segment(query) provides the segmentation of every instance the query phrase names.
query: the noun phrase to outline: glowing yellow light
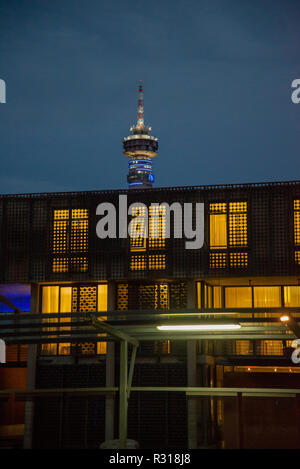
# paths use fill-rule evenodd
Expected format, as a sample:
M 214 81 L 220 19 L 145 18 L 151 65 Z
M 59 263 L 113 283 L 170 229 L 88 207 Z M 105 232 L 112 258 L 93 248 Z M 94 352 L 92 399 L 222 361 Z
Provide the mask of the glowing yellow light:
M 288 315 L 282 315 L 280 318 L 281 321 L 284 322 L 288 321 L 290 318 Z
M 217 331 L 226 330 L 233 330 L 240 329 L 242 325 L 238 324 L 215 324 L 213 325 L 173 325 L 157 326 L 157 329 L 165 331 L 208 331 L 219 330 Z

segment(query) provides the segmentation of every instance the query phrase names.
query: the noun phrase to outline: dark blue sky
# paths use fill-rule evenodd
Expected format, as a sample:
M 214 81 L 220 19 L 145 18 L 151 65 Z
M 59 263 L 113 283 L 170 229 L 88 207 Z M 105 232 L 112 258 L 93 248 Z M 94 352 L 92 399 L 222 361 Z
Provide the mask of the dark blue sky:
M 127 162 L 122 153 L 122 137 L 128 135 L 130 126 L 136 121 L 138 79 L 143 79 L 145 92 L 145 120 L 160 141 L 159 155 L 155 162 L 156 186 L 212 184 L 299 179 L 300 104 L 291 103 L 291 81 L 300 77 L 300 0 L 154 0 L 150 1 L 94 0 L 0 0 L 0 77 L 7 82 L 7 104 L 0 104 L 1 150 L 0 193 L 126 188 Z

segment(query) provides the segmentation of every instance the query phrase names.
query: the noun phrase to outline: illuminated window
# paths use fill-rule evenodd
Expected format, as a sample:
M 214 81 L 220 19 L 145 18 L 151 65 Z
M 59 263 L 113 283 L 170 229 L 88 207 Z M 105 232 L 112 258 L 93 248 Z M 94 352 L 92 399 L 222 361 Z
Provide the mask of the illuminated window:
M 59 313 L 59 286 L 46 286 L 42 288 L 42 312 L 50 314 L 51 313 Z M 41 350 L 43 355 L 57 355 L 57 343 L 49 344 L 42 344 Z M 56 327 L 48 327 L 42 330 L 51 332 L 58 331 Z M 50 319 L 50 318 L 43 321 L 49 324 L 59 321 L 57 319 Z
M 210 258 L 209 256 L 210 262 L 210 268 L 220 269 L 221 268 L 226 268 L 227 266 L 227 253 L 221 253 L 217 252 L 219 253 L 210 253 Z
M 67 258 L 53 258 L 52 269 L 53 272 L 68 272 L 69 270 L 69 259 Z
M 71 221 L 71 230 L 70 245 L 70 249 L 71 253 L 82 252 L 86 252 L 88 249 L 88 210 L 84 209 L 73 209 L 71 212 L 72 216 Z
M 117 289 L 117 309 L 120 310 L 127 310 L 128 308 L 129 299 L 128 296 L 128 284 L 118 284 Z
M 72 288 L 70 287 L 61 287 L 60 290 L 60 312 L 63 313 L 70 313 L 71 311 L 72 292 Z M 70 354 L 70 343 L 59 343 L 58 346 L 58 351 L 59 355 L 63 355 Z M 72 327 L 69 326 L 65 327 L 61 327 L 60 330 L 63 331 L 70 331 Z M 60 318 L 59 323 L 60 321 L 60 324 L 64 322 L 68 322 L 71 320 L 68 318 Z
M 132 213 L 133 217 L 140 217 L 136 224 L 131 227 L 136 232 L 140 233 L 140 236 L 130 237 L 130 250 L 132 253 L 130 260 L 130 270 L 134 271 L 141 270 L 165 270 L 167 257 L 166 254 L 151 253 L 151 251 L 158 251 L 166 249 L 166 207 L 162 206 L 150 206 L 148 220 L 145 218 L 147 215 L 146 207 L 137 207 L 132 208 Z
M 225 203 L 213 203 L 211 204 L 210 205 L 210 212 L 213 213 L 227 213 L 227 204 Z
M 254 307 L 280 307 L 281 305 L 281 291 L 280 287 L 276 286 L 260 286 L 258 287 L 253 287 L 254 293 Z
M 242 247 L 247 246 L 247 202 L 234 202 L 229 204 L 229 246 Z
M 204 284 L 204 307 L 207 308 L 212 308 L 212 288 L 210 285 Z
M 252 308 L 252 292 L 251 287 L 225 287 L 225 308 Z
M 206 285 L 203 281 L 204 285 L 203 293 L 204 297 L 203 301 L 204 307 L 222 308 L 222 291 L 225 290 L 225 308 L 276 308 L 282 306 L 281 291 L 281 286 L 239 286 L 231 287 L 227 286 L 223 287 L 219 286 L 212 286 Z M 300 306 L 300 286 L 284 287 L 285 306 Z M 198 308 L 201 308 L 201 282 L 197 282 L 197 294 Z M 255 313 L 255 317 L 278 317 L 278 313 Z M 209 292 L 211 288 L 213 289 L 212 304 L 210 300 L 211 296 Z M 245 317 L 245 313 L 243 313 L 243 317 Z M 253 313 L 249 313 L 251 317 Z M 252 296 L 253 298 L 253 305 L 252 302 Z
M 42 329 L 46 332 L 71 331 L 71 325 L 66 326 L 62 325 L 71 321 L 72 312 L 80 312 L 84 313 L 93 312 L 102 312 L 107 311 L 107 284 L 100 284 L 97 286 L 80 286 L 76 287 L 66 286 L 42 286 L 42 313 L 70 313 L 70 317 L 47 318 L 42 321 L 48 326 Z M 41 351 L 41 355 L 68 355 L 74 352 L 82 354 L 94 355 L 95 354 L 106 354 L 106 342 L 96 342 L 98 343 L 91 342 L 81 343 L 77 345 L 68 343 L 58 343 L 42 344 Z M 100 319 L 107 320 L 106 315 Z M 55 326 L 50 325 L 54 323 L 59 323 Z M 99 333 L 99 337 L 106 335 Z M 53 337 L 59 337 L 54 334 Z
M 170 305 L 169 304 L 169 288 L 168 284 L 160 284 L 156 287 L 159 287 L 160 304 L 160 308 L 163 309 L 169 309 Z
M 153 207 L 149 206 L 149 249 L 164 249 L 166 246 L 165 236 L 166 234 L 166 207 L 162 206 L 162 207 L 155 206 Z
M 227 248 L 227 214 L 210 214 L 210 249 L 223 249 Z
M 76 293 L 74 291 L 74 295 L 77 295 L 77 304 L 78 312 L 84 313 L 97 312 L 97 285 L 82 285 L 77 288 Z M 76 354 L 93 356 L 96 352 L 96 344 L 92 341 L 87 342 L 81 342 L 74 345 L 74 351 Z M 93 329 L 93 326 L 90 327 Z
M 146 257 L 145 255 L 135 255 L 131 257 L 130 269 L 133 270 L 146 270 L 147 266 L 147 262 Z
M 213 203 L 209 205 L 210 231 L 210 248 L 211 250 L 209 258 L 210 268 L 214 269 L 231 268 L 244 268 L 248 266 L 248 253 L 244 251 L 237 251 L 236 249 L 247 248 L 247 202 L 231 202 L 229 203 Z M 221 252 L 212 252 L 216 250 Z
M 284 289 L 284 306 L 287 307 L 300 307 L 300 286 L 285 286 Z
M 300 200 L 294 200 L 294 242 L 296 246 L 300 246 Z
M 102 284 L 98 285 L 98 292 L 97 311 L 100 312 L 106 312 L 107 310 L 107 284 Z M 99 342 L 101 341 L 97 342 L 97 354 L 106 354 L 107 348 L 107 343 L 105 342 Z M 104 316 L 100 318 L 105 321 L 106 319 L 107 321 L 107 316 Z M 99 334 L 99 336 L 104 336 L 105 338 L 106 334 Z
M 201 309 L 201 282 L 197 282 L 197 305 L 198 309 Z
M 139 217 L 139 221 L 136 225 L 132 225 L 132 230 L 130 240 L 130 251 L 146 251 L 147 231 L 147 227 L 145 222 L 146 212 L 146 207 L 133 207 L 132 212 L 132 217 Z M 138 232 L 139 236 L 134 236 L 132 231 Z
M 219 286 L 214 286 L 213 289 L 213 304 L 214 308 L 222 308 L 222 288 Z
M 235 353 L 238 355 L 249 355 L 253 354 L 253 345 L 251 341 L 249 340 L 236 340 L 235 343 Z
M 53 252 L 58 254 L 63 253 L 67 253 L 69 249 L 68 228 L 69 230 L 69 210 L 55 210 L 54 213 L 53 239 Z
M 197 282 L 197 305 L 198 309 L 201 309 L 202 305 L 201 298 L 202 293 L 201 284 L 203 284 L 203 307 L 206 308 L 221 308 L 222 306 L 222 289 L 220 286 L 216 286 L 212 287 L 212 286 L 207 284 L 204 282 Z
M 229 255 L 230 267 L 237 268 L 243 267 L 247 267 L 248 265 L 248 253 L 246 252 L 231 252 L 233 253 L 229 253 Z
M 81 255 L 88 251 L 88 209 L 65 209 L 63 210 L 54 210 L 52 245 L 52 251 L 54 255 L 52 263 L 52 272 L 86 272 L 88 269 L 88 258 Z
M 295 246 L 299 249 L 300 245 L 300 200 L 294 200 L 294 242 Z M 300 251 L 296 250 L 294 254 L 294 260 L 297 265 L 300 265 Z
M 164 254 L 160 254 L 158 255 L 149 255 L 149 270 L 164 270 L 166 267 L 166 255 Z
M 256 346 L 256 352 L 262 355 L 274 355 L 272 356 L 279 355 L 283 355 L 283 345 L 282 341 L 278 340 L 262 340 L 257 342 L 259 343 Z

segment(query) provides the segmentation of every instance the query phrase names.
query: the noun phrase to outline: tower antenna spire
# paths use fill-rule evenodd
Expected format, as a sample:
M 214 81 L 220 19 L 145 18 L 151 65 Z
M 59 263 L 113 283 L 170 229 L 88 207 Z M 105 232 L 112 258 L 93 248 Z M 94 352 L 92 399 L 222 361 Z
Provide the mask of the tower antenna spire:
M 142 189 L 147 188 L 151 188 L 154 181 L 154 176 L 152 166 L 152 160 L 158 153 L 158 139 L 155 137 L 149 134 L 152 130 L 150 126 L 145 126 L 144 119 L 144 100 L 142 80 L 139 80 L 138 93 L 138 107 L 137 124 L 130 128 L 132 135 L 123 138 L 123 153 L 129 160 L 129 172 L 127 178 L 128 183 L 130 188 L 138 188 Z
M 141 129 L 144 128 L 144 100 L 143 87 L 142 80 L 139 80 L 138 95 L 138 110 L 137 127 Z

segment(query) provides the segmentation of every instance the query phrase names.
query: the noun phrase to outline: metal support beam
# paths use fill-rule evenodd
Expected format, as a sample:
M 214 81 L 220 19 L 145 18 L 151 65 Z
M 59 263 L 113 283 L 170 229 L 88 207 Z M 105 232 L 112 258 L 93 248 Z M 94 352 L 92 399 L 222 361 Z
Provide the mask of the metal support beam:
M 130 365 L 129 373 L 128 378 L 128 390 L 127 395 L 128 393 L 128 401 L 130 397 L 131 388 L 133 377 L 134 368 L 136 355 L 138 346 L 134 346 L 132 351 Z
M 127 390 L 128 364 L 128 345 L 127 341 L 120 341 L 120 372 L 119 395 L 119 449 L 126 449 L 127 443 L 127 420 L 128 404 L 127 406 L 128 398 Z
M 125 341 L 135 346 L 139 344 L 138 340 L 121 331 L 114 326 L 112 326 L 103 321 L 99 321 L 96 317 L 92 316 L 91 320 L 94 327 L 102 331 L 107 333 L 113 337 L 121 341 Z
M 105 402 L 105 440 L 114 440 L 114 412 L 115 402 L 114 395 L 107 395 Z M 114 365 L 115 363 L 115 344 L 111 342 L 107 342 L 106 365 L 106 387 L 114 387 L 115 383 L 115 369 Z
M 230 397 L 237 396 L 239 392 L 245 397 L 279 397 L 294 398 L 298 395 L 300 395 L 300 389 L 282 388 L 229 388 L 209 387 L 205 388 L 201 387 L 160 387 L 132 387 L 130 391 L 137 392 L 185 392 L 187 396 L 194 396 L 203 397 L 207 396 L 218 397 Z M 108 393 L 114 393 L 119 391 L 118 387 L 109 388 L 105 387 L 95 387 L 91 388 L 52 388 L 36 389 L 32 391 L 24 389 L 10 389 L 0 390 L 0 399 L 6 399 L 10 394 L 14 394 L 16 399 L 32 398 L 33 397 L 53 396 L 62 394 L 69 395 L 104 395 Z
M 92 396 L 97 396 L 102 395 L 104 396 L 110 394 L 114 395 L 120 389 L 117 387 L 94 387 L 90 388 L 49 388 L 29 390 L 27 389 L 24 390 L 16 389 L 0 390 L 0 399 L 5 398 L 10 394 L 14 394 L 16 400 L 30 400 L 36 397 L 52 397 L 56 395 L 75 396 L 73 395 Z

